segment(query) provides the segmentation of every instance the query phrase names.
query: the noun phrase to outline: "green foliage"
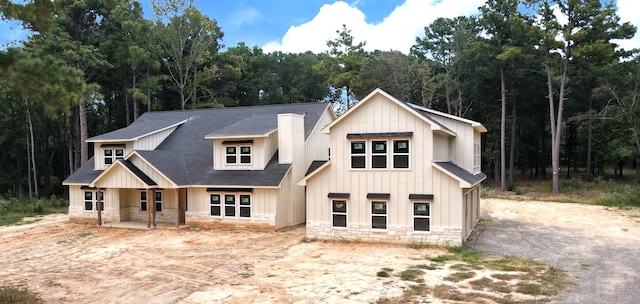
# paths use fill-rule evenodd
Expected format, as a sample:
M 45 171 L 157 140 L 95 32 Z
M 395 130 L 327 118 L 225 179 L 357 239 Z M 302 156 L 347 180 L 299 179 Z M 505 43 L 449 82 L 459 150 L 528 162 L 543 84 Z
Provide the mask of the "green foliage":
M 607 206 L 611 206 L 623 208 L 626 207 L 640 207 L 640 188 L 634 186 L 626 185 L 621 191 L 615 192 L 608 196 L 604 198 L 600 198 L 596 200 L 596 204 Z
M 20 222 L 25 217 L 27 217 L 67 211 L 68 203 L 66 199 L 53 198 L 47 199 L 30 200 L 13 198 L 4 199 L 0 197 L 0 226 L 5 225 L 12 225 Z
M 42 301 L 34 294 L 28 291 L 27 289 L 11 287 L 4 287 L 0 286 L 0 303 L 33 304 L 42 303 Z

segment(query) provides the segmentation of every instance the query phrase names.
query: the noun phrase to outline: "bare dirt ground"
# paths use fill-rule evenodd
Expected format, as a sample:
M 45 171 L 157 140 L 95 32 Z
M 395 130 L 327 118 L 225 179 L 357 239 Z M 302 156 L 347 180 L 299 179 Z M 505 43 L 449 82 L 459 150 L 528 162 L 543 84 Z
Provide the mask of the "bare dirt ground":
M 515 201 L 492 199 L 484 199 L 482 203 L 482 216 L 485 220 L 478 228 L 479 232 L 470 243 L 472 247 L 495 256 L 507 254 L 523 256 L 546 262 L 553 266 L 567 270 L 575 279 L 576 285 L 560 295 L 554 302 L 561 303 L 640 303 L 640 210 L 626 210 L 590 205 L 563 203 Z
M 0 228 L 0 286 L 24 287 L 40 296 L 47 303 L 346 303 L 369 303 L 381 298 L 400 297 L 411 282 L 401 280 L 396 273 L 387 279 L 376 275 L 382 268 L 391 268 L 398 272 L 415 265 L 429 263 L 426 259 L 445 253 L 439 248 L 412 249 L 402 245 L 336 242 L 302 242 L 305 233 L 303 228 L 285 232 L 259 232 L 182 229 L 136 230 L 67 223 L 64 215 L 51 215 L 30 224 Z M 568 293 L 560 294 L 559 303 L 633 303 L 614 295 L 619 292 L 634 292 L 630 296 L 640 299 L 637 271 L 640 267 L 640 218 L 594 206 L 548 203 L 483 200 L 483 214 L 491 219 L 483 222 L 482 228 L 472 245 L 497 256 L 507 253 L 537 258 L 568 270 L 580 280 Z M 443 279 L 450 274 L 449 265 L 424 275 L 425 284 L 432 286 L 443 283 Z M 421 299 L 421 303 L 451 303 L 428 297 Z M 444 282 L 449 286 L 463 286 L 464 281 L 458 283 Z M 583 301 L 595 293 L 599 296 L 593 301 Z

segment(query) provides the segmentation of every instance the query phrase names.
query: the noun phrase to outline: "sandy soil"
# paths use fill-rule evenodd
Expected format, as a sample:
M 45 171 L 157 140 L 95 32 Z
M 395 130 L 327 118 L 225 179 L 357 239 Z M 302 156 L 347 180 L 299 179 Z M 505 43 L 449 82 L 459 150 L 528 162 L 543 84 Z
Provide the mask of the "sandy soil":
M 276 233 L 185 229 L 164 229 L 142 230 L 100 227 L 90 225 L 67 223 L 65 216 L 53 215 L 27 225 L 0 227 L 0 286 L 25 287 L 36 293 L 48 303 L 332 303 L 368 303 L 383 297 L 399 297 L 410 283 L 397 278 L 377 278 L 376 273 L 386 267 L 401 271 L 418 264 L 425 264 L 425 258 L 441 255 L 438 249 L 412 249 L 402 245 L 329 242 L 301 242 L 304 236 L 304 229 Z M 640 225 L 637 218 L 600 207 L 568 204 L 515 202 L 489 200 L 483 203 L 485 217 L 525 222 L 545 227 L 552 225 L 589 231 L 625 245 L 640 244 Z M 441 270 L 428 272 L 424 279 L 428 285 L 440 284 L 448 272 L 446 267 Z M 423 303 L 443 303 L 436 299 L 423 299 Z M 487 229 L 477 239 L 490 235 Z

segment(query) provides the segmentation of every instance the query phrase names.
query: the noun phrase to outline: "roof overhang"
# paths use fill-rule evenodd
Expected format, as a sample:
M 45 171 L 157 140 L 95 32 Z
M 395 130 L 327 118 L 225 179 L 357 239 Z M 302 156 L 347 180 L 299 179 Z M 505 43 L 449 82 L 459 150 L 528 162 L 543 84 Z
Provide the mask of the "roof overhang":
M 331 161 L 328 161 L 326 162 L 320 166 L 315 170 L 304 177 L 299 181 L 298 180 L 297 185 L 302 186 L 306 186 L 307 184 L 307 180 L 322 171 L 327 167 L 330 165 Z
M 187 119 L 181 121 L 171 125 L 155 130 L 152 131 L 141 135 L 130 138 L 114 139 L 99 139 L 90 138 L 85 141 L 86 142 L 125 142 L 136 141 L 141 138 L 157 133 L 176 127 L 183 124 L 189 120 Z
M 89 187 L 112 188 L 133 188 L 137 189 L 142 188 L 156 188 L 159 186 L 154 181 L 141 171 L 131 164 L 134 167 L 127 166 L 121 159 L 112 164 L 106 169 L 95 179 L 89 184 Z M 126 184 L 116 183 L 107 178 L 122 171 L 126 174 L 132 177 Z
M 270 136 L 272 134 L 277 131 L 277 128 L 275 128 L 266 133 L 262 134 L 242 134 L 223 136 L 216 135 L 212 135 L 210 134 L 205 136 L 205 139 L 222 140 L 236 140 L 240 139 L 257 138 L 266 138 Z
M 478 179 L 477 181 L 471 182 L 468 181 L 461 177 L 462 176 L 457 175 L 443 167 L 436 162 L 432 162 L 433 167 L 444 173 L 454 179 L 458 181 L 459 183 L 460 188 L 471 188 L 479 184 L 486 179 L 486 175 L 482 178 Z

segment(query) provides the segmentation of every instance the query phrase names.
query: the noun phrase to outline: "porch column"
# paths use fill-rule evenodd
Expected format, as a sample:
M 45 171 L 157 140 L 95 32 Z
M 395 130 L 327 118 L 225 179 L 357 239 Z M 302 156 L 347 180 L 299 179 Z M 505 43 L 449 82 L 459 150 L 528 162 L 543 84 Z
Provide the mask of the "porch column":
M 152 224 L 154 228 L 157 227 L 156 222 L 156 202 L 155 198 L 156 190 L 154 189 L 152 189 L 152 206 Z
M 147 228 L 151 228 L 151 209 L 152 193 L 151 189 L 146 189 L 147 203 L 146 209 L 147 213 Z M 153 199 L 155 199 L 154 196 Z
M 179 228 L 180 220 L 180 213 L 181 215 L 179 196 L 179 189 L 175 189 L 174 200 L 175 198 L 176 210 L 176 218 L 175 227 L 178 228 Z
M 98 221 L 98 225 L 102 225 L 102 204 L 100 192 L 101 189 L 98 186 L 97 189 L 96 196 L 97 196 L 96 200 L 97 216 Z

